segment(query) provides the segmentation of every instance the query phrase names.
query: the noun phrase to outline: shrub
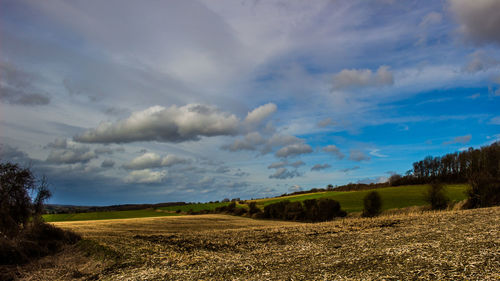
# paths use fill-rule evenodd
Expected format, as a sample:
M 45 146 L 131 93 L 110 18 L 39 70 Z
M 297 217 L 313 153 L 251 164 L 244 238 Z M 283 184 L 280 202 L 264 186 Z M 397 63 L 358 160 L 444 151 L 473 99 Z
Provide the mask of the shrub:
M 345 211 L 341 210 L 341 207 L 339 202 L 331 199 L 321 199 L 317 201 L 318 211 L 318 215 L 316 219 L 316 221 L 325 221 L 333 219 L 335 217 L 344 217 L 348 214 Z
M 372 191 L 365 196 L 363 201 L 364 205 L 364 208 L 362 216 L 365 217 L 373 217 L 379 215 L 381 212 L 382 203 L 381 198 L 378 192 L 374 191 Z
M 0 232 L 10 238 L 16 236 L 26 225 L 31 218 L 40 222 L 43 209 L 43 201 L 50 197 L 50 192 L 47 187 L 44 180 L 38 181 L 29 169 L 19 167 L 17 164 L 7 163 L 0 165 Z M 35 193 L 36 197 L 32 200 L 29 193 Z
M 468 199 L 465 205 L 466 208 L 470 208 L 485 207 L 491 206 L 500 205 L 500 179 L 489 175 L 489 174 L 484 172 L 482 173 L 478 173 L 472 174 L 469 178 L 469 188 L 467 192 Z
M 265 218 L 278 219 L 283 219 L 286 217 L 285 214 L 285 210 L 286 206 L 291 202 L 287 200 L 283 200 L 285 201 L 280 201 L 276 203 L 268 205 L 264 207 L 264 216 Z
M 301 203 L 299 202 L 289 202 L 285 207 L 282 219 L 289 220 L 303 220 L 304 216 L 304 210 Z
M 256 206 L 256 202 L 251 202 L 247 205 L 249 206 L 249 211 L 247 212 L 251 215 L 258 213 L 261 213 L 261 210 Z
M 428 188 L 425 194 L 425 200 L 431 205 L 431 209 L 434 210 L 440 210 L 444 209 L 448 206 L 449 200 L 445 193 L 443 184 L 437 183 L 432 183 Z

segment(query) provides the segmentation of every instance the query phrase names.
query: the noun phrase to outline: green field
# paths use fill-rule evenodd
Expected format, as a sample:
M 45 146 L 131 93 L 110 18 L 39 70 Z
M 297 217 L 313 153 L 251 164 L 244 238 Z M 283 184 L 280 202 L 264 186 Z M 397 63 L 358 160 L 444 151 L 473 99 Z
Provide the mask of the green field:
M 151 209 L 144 209 L 142 210 L 118 211 L 87 212 L 87 213 L 61 214 L 51 214 L 43 215 L 44 220 L 47 222 L 70 221 L 97 220 L 114 219 L 137 218 L 149 217 L 168 216 L 174 216 L 179 214 L 158 211 Z
M 179 210 L 185 214 L 191 210 L 195 212 L 206 210 L 214 210 L 218 207 L 228 205 L 230 202 L 221 202 L 217 203 L 197 203 L 175 206 L 161 207 L 156 210 L 150 209 L 126 211 L 110 211 L 67 214 L 50 214 L 42 216 L 47 222 L 68 221 L 95 220 L 112 219 L 170 216 L 179 215 L 173 212 Z M 361 191 L 347 191 L 343 192 L 333 191 L 329 191 L 296 195 L 274 198 L 255 200 L 258 207 L 262 209 L 267 205 L 284 200 L 297 201 L 302 201 L 308 199 L 330 198 L 338 201 L 341 205 L 342 209 L 349 213 L 354 212 L 359 212 L 363 210 L 363 200 L 364 196 L 374 190 L 365 190 Z M 375 190 L 379 193 L 382 199 L 384 210 L 414 206 L 421 206 L 429 204 L 424 199 L 424 194 L 428 186 L 426 185 L 413 185 L 409 186 L 404 186 L 381 188 Z M 466 199 L 465 191 L 468 185 L 460 184 L 462 185 L 445 185 L 446 193 L 451 200 L 457 202 Z M 238 207 L 246 207 L 246 205 L 241 205 L 237 204 Z
M 176 206 L 161 207 L 157 209 L 169 211 L 175 211 L 179 210 L 182 212 L 188 212 L 191 210 L 194 212 L 196 212 L 204 210 L 215 210 L 215 208 L 228 205 L 231 203 L 229 202 L 221 202 L 217 203 L 196 203 L 184 205 Z
M 275 198 L 255 200 L 258 207 L 262 208 L 267 205 L 284 200 L 295 201 L 302 201 L 308 199 L 330 198 L 338 201 L 341 205 L 342 209 L 348 212 L 359 212 L 363 210 L 363 200 L 364 196 L 374 190 L 365 190 L 361 191 L 348 191 L 342 192 L 334 191 L 330 191 L 314 193 L 309 193 Z M 412 185 L 410 186 L 403 186 L 382 188 L 376 189 L 382 198 L 383 210 L 408 207 L 413 206 L 420 206 L 429 204 L 424 199 L 424 193 L 429 185 Z M 445 185 L 446 195 L 453 201 L 457 202 L 466 199 L 465 191 L 468 185 L 460 184 L 462 185 Z

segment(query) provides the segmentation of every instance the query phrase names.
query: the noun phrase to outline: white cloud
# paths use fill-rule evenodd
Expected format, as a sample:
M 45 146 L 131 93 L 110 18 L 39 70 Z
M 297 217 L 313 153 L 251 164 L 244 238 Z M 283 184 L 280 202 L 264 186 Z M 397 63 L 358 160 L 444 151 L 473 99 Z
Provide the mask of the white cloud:
M 204 136 L 235 135 L 238 130 L 239 120 L 235 115 L 219 111 L 219 110 L 212 106 L 193 104 L 180 107 L 174 106 L 167 108 L 160 106 L 151 107 L 143 111 L 133 113 L 129 118 L 113 123 L 101 123 L 97 128 L 89 130 L 82 134 L 74 137 L 75 141 L 93 143 L 123 143 L 139 141 L 180 142 L 191 140 L 197 140 Z
M 166 172 L 164 171 L 152 171 L 149 169 L 145 169 L 141 170 L 137 170 L 131 171 L 127 177 L 126 177 L 125 181 L 129 183 L 159 183 L 163 181 L 166 177 Z
M 154 153 L 149 152 L 135 158 L 129 163 L 123 165 L 124 168 L 134 170 L 140 170 L 150 168 L 168 167 L 180 164 L 188 164 L 190 161 L 187 159 L 181 158 L 177 156 L 171 154 L 164 157 L 163 158 L 158 155 Z
M 294 144 L 288 145 L 278 150 L 275 154 L 278 157 L 286 158 L 289 157 L 298 156 L 296 155 L 311 153 L 312 149 L 310 145 L 302 143 L 298 143 L 300 144 Z
M 339 160 L 344 158 L 345 156 L 340 150 L 339 148 L 334 145 L 329 145 L 322 148 L 323 151 L 331 154 L 335 156 Z
M 477 0 L 473 1 L 467 0 L 449 0 L 450 6 L 460 24 L 460 30 L 465 34 L 467 38 L 475 42 L 482 43 L 493 43 L 500 44 L 500 32 L 497 30 L 500 25 L 500 1 L 496 0 Z
M 326 163 L 324 164 L 315 164 L 311 169 L 311 171 L 318 171 L 326 169 L 331 167 L 332 166 Z
M 384 158 L 389 156 L 384 154 L 379 153 L 380 149 L 374 149 L 370 151 L 369 154 L 376 157 L 379 157 Z
M 377 86 L 392 85 L 394 82 L 394 78 L 389 66 L 384 66 L 379 67 L 377 71 L 374 73 L 369 69 L 345 69 L 340 72 L 333 77 L 333 85 L 334 89 L 343 89 L 355 87 L 366 87 Z
M 249 124 L 258 124 L 260 123 L 271 115 L 277 110 L 277 106 L 276 105 L 272 103 L 268 103 L 259 107 L 248 113 L 244 121 Z

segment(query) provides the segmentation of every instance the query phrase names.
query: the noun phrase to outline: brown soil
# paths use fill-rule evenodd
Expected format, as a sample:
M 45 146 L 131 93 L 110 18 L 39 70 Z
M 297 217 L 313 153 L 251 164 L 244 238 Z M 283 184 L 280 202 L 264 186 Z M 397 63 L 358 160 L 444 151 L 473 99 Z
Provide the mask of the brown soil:
M 18 269 L 20 278 L 27 280 L 267 280 L 411 280 L 415 279 L 432 280 L 500 280 L 500 207 L 471 210 L 398 214 L 369 219 L 349 218 L 323 223 L 312 224 L 258 220 L 222 215 L 208 215 L 96 221 L 54 223 L 58 226 L 71 229 L 115 252 L 120 253 L 120 258 L 85 256 L 85 251 L 75 246 L 55 256 L 46 258 Z

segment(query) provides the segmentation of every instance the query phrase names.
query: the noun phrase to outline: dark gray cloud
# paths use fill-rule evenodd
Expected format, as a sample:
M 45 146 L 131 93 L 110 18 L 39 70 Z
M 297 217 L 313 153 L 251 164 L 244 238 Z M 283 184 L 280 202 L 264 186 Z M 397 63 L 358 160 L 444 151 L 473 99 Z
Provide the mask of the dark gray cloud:
M 346 173 L 352 171 L 360 169 L 360 167 L 358 166 L 354 166 L 354 167 L 342 169 L 338 171 L 340 171 Z
M 270 179 L 285 179 L 297 177 L 303 175 L 296 170 L 292 170 L 290 171 L 285 168 L 278 168 L 275 173 L 269 176 Z
M 46 94 L 42 94 L 34 85 L 35 76 L 22 71 L 10 64 L 6 63 L 0 63 L 0 101 L 11 104 L 30 106 L 46 105 L 50 103 L 50 99 Z
M 294 162 L 283 161 L 277 162 L 271 164 L 266 168 L 271 169 L 276 169 L 285 167 L 289 166 L 292 167 L 297 168 L 301 166 L 305 165 L 305 162 L 301 161 L 303 160 L 299 160 Z
M 101 168 L 110 168 L 114 167 L 115 163 L 116 162 L 110 159 L 108 159 L 104 160 L 101 164 Z
M 455 15 L 460 25 L 460 30 L 464 33 L 466 37 L 474 42 L 481 43 L 491 43 L 500 44 L 500 32 L 498 31 L 500 24 L 500 1 L 496 0 L 483 0 L 479 1 L 461 0 L 449 0 L 451 10 Z
M 98 158 L 98 155 L 87 146 L 83 145 L 64 139 L 57 139 L 52 142 L 46 145 L 46 148 L 50 148 L 51 150 L 46 160 L 48 163 L 57 164 L 67 164 L 86 163 L 93 159 Z
M 329 153 L 333 155 L 338 159 L 340 160 L 344 158 L 345 156 L 340 150 L 339 148 L 334 145 L 329 145 L 327 146 L 322 148 L 323 151 Z
M 315 164 L 311 169 L 311 171 L 318 171 L 330 168 L 332 166 L 326 163 L 324 164 Z
M 350 152 L 349 156 L 349 160 L 360 162 L 361 161 L 367 161 L 371 159 L 369 155 L 368 155 L 364 152 L 358 149 L 351 149 Z

